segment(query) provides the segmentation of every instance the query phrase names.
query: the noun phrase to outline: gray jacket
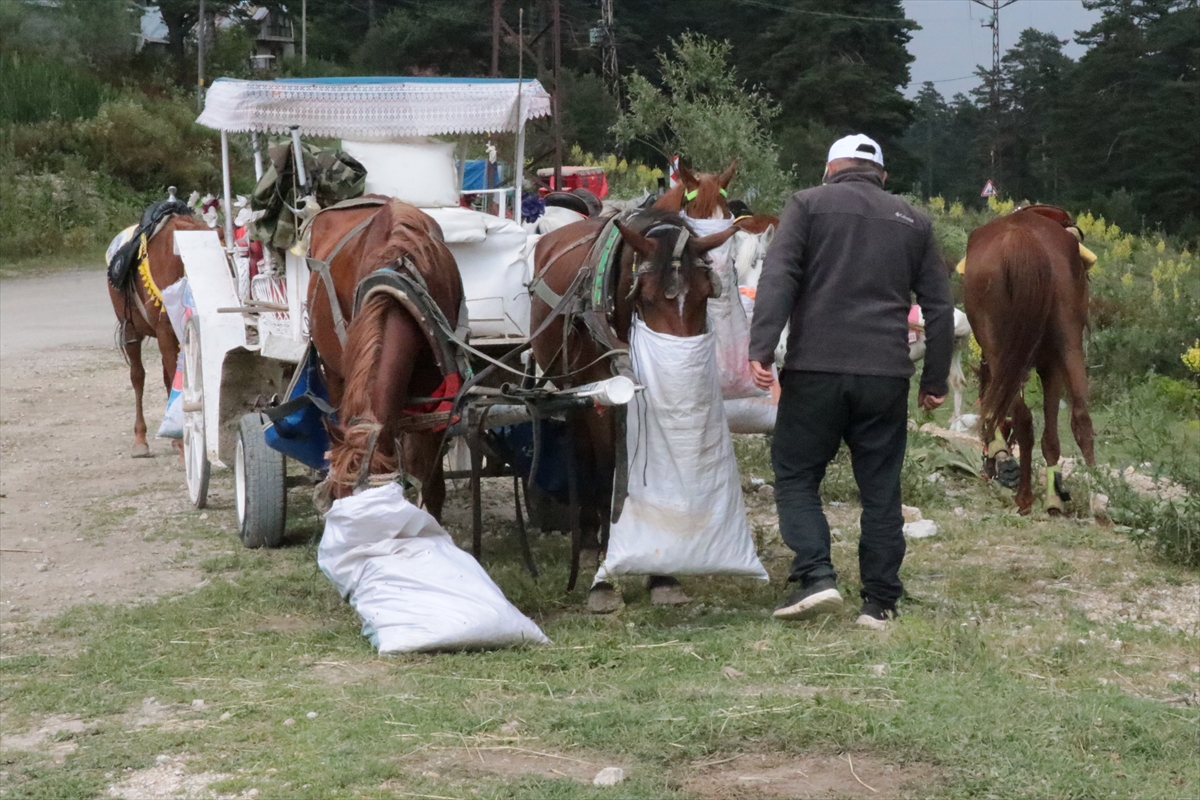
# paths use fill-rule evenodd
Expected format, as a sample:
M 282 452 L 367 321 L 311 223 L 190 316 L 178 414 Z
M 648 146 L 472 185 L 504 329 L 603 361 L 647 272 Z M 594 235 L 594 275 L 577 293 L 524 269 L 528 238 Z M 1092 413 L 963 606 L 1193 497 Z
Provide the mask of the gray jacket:
M 757 291 L 751 336 L 750 360 L 770 365 L 781 331 L 790 320 L 785 369 L 864 375 L 910 377 L 914 372 L 907 341 L 907 318 L 913 294 L 924 313 L 927 345 L 920 387 L 933 395 L 945 395 L 953 344 L 953 310 L 948 271 L 938 252 L 929 219 L 900 198 L 883 190 L 881 177 L 868 168 L 848 168 L 833 175 L 826 184 L 795 193 L 785 206 L 775 238 L 768 250 Z

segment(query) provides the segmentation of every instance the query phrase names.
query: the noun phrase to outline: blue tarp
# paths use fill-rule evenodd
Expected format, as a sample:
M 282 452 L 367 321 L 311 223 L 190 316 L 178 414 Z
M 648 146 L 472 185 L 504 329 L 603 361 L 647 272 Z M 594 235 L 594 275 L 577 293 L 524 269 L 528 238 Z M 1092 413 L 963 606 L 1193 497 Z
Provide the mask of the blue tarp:
M 476 191 L 488 188 L 496 188 L 503 180 L 504 169 L 502 164 L 496 164 L 496 174 L 493 187 L 488 187 L 486 179 L 487 175 L 487 159 L 476 159 L 465 162 L 462 191 Z
M 315 348 L 310 345 L 305 358 L 298 368 L 284 402 L 301 400 L 296 409 L 276 419 L 269 408 L 267 413 L 274 421 L 265 428 L 264 435 L 268 446 L 301 463 L 323 473 L 328 470 L 329 464 L 326 454 L 330 446 L 325 424 L 325 414 L 320 406 L 328 407 L 328 393 L 321 377 L 318 358 Z

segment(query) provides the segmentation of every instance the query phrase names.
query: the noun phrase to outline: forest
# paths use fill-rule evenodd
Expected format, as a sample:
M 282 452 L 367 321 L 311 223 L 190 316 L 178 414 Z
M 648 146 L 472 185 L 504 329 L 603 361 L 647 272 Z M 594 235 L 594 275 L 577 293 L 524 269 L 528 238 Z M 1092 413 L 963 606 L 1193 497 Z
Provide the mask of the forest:
M 979 65 L 980 88 L 947 98 L 927 82 L 909 99 L 909 40 L 917 24 L 906 18 L 900 0 L 696 0 L 688 3 L 618 0 L 607 24 L 597 0 L 560 0 L 562 123 L 568 150 L 661 168 L 667 159 L 661 144 L 681 137 L 618 135 L 638 88 L 671 96 L 663 64 L 684 37 L 715 43 L 725 67 L 688 76 L 694 113 L 726 103 L 754 118 L 784 192 L 819 182 L 825 149 L 836 136 L 861 130 L 881 141 L 888 155 L 891 189 L 981 208 L 980 188 L 991 179 L 1005 198 L 1058 204 L 1116 222 L 1124 231 L 1165 233 L 1195 242 L 1200 232 L 1200 8 L 1195 0 L 1082 0 L 1102 18 L 1075 38 L 1088 49 L 1077 61 L 1063 54 L 1064 39 L 1031 28 L 1003 55 L 998 75 Z M 0 97 L 0 157 L 13 164 L 6 179 L 20 200 L 55 174 L 60 183 L 84 182 L 97 208 L 133 193 L 160 193 L 165 184 L 208 185 L 214 179 L 212 138 L 190 124 L 196 76 L 196 32 L 200 0 L 159 0 L 168 35 L 165 46 L 135 47 L 142 6 L 129 0 L 0 0 Z M 307 57 L 300 56 L 300 0 L 206 0 L 208 13 L 228 21 L 208 29 L 207 76 L 424 75 L 486 76 L 492 74 L 492 0 L 307 0 Z M 554 89 L 553 0 L 501 3 L 497 74 L 534 76 Z M 251 68 L 253 12 L 262 8 L 295 23 L 296 53 L 265 72 Z M 548 147 L 533 147 L 536 167 L 550 164 Z M 761 199 L 767 211 L 787 193 Z M 525 55 L 519 59 L 518 26 Z

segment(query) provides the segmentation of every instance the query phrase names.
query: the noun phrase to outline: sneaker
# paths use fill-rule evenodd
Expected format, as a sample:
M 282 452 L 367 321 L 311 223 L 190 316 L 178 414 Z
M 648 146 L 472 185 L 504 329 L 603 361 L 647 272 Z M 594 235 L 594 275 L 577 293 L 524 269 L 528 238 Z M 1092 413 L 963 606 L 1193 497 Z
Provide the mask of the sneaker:
M 886 607 L 881 603 L 872 599 L 865 599 L 859 616 L 856 621 L 858 625 L 877 630 L 886 630 L 890 627 L 892 622 L 897 616 L 894 606 Z
M 773 615 L 778 619 L 791 620 L 808 619 L 820 614 L 836 612 L 842 606 L 843 600 L 834 580 L 822 580 L 808 587 L 795 589 L 783 603 L 776 608 Z

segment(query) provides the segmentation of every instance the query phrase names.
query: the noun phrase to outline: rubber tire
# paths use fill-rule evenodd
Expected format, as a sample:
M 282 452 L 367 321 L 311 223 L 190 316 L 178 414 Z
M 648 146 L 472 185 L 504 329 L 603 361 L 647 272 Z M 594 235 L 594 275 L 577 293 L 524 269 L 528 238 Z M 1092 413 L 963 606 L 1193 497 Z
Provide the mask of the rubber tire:
M 282 543 L 286 521 L 286 462 L 283 454 L 270 448 L 265 441 L 264 430 L 268 420 L 262 413 L 250 413 L 241 417 L 235 453 L 235 495 L 241 541 L 246 548 L 277 547 Z
M 190 500 L 198 510 L 206 507 L 212 466 L 207 455 L 203 403 L 204 399 L 201 363 L 201 348 L 199 322 L 194 317 L 186 322 L 181 349 L 184 355 L 182 383 L 184 403 L 200 402 L 201 410 L 184 413 L 183 455 L 185 467 L 185 478 Z

